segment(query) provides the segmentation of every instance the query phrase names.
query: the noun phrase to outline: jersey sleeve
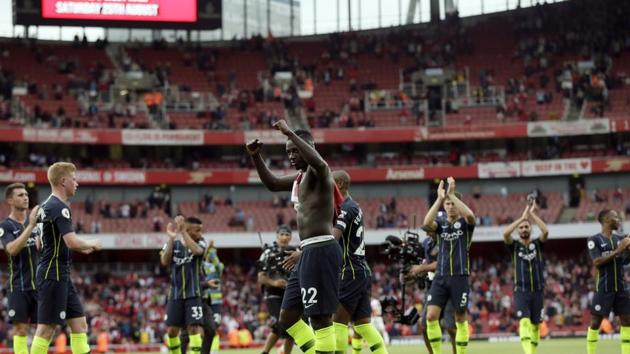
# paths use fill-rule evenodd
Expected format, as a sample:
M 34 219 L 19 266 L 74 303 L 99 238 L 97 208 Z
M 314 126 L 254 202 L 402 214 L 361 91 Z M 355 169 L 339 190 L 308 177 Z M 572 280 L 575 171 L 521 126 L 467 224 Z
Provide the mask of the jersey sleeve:
M 204 256 L 207 249 L 208 245 L 204 238 L 202 236 L 197 242 L 197 243 L 204 251 Z
M 343 232 L 345 232 L 345 231 L 347 227 L 351 223 L 354 218 L 354 213 L 352 209 L 348 208 L 344 205 L 342 205 L 342 207 L 340 215 L 338 216 L 334 226 L 336 228 Z
M 4 223 L 0 224 L 0 240 L 6 250 L 7 245 L 12 241 L 16 239 L 15 238 L 13 234 L 13 228 L 9 225 L 7 223 Z
M 64 206 L 58 209 L 54 216 L 53 220 L 57 229 L 62 237 L 70 233 L 74 232 L 74 228 L 72 223 L 71 214 L 69 208 Z
M 462 222 L 465 226 L 467 231 L 468 231 L 471 236 L 474 231 L 476 225 L 474 224 L 476 223 L 468 223 L 466 219 L 467 218 L 462 218 Z
M 593 237 L 590 237 L 587 242 L 587 246 L 590 258 L 593 260 L 597 258 L 601 257 L 602 253 L 596 241 Z

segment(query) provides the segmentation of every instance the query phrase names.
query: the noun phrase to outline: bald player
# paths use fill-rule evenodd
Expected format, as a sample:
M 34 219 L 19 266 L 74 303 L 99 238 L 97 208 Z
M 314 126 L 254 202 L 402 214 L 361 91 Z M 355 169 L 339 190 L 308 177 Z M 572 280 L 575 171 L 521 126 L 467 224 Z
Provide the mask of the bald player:
M 353 322 L 354 331 L 366 340 L 371 351 L 378 354 L 386 354 L 387 350 L 383 339 L 371 322 L 371 271 L 365 257 L 365 249 L 363 215 L 361 208 L 349 195 L 350 177 L 347 172 L 340 170 L 332 172 L 334 180 L 344 198 L 341 207 L 341 212 L 337 219 L 333 228 L 333 235 L 340 243 L 343 255 L 343 263 L 341 271 L 341 280 L 339 292 L 339 299 L 340 303 L 333 318 L 337 343 L 336 348 L 336 354 L 345 353 L 348 345 L 348 323 Z

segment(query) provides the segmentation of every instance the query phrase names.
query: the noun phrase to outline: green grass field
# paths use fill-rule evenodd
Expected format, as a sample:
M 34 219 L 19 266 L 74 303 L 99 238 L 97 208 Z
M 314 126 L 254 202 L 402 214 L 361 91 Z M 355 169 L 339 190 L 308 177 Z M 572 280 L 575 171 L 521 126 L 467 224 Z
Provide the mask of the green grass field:
M 554 339 L 550 340 L 544 340 L 539 347 L 538 354 L 582 354 L 586 352 L 585 343 L 585 339 Z M 479 341 L 480 342 L 471 342 L 468 352 L 468 354 L 522 354 L 520 344 L 516 342 L 504 343 L 491 343 Z M 618 340 L 601 340 L 596 351 L 601 354 L 610 354 L 621 353 L 620 344 Z M 390 346 L 388 349 L 390 354 L 422 354 L 427 353 L 424 346 Z M 258 354 L 261 350 L 223 350 L 222 353 L 239 354 Z M 443 345 L 443 353 L 451 354 L 450 344 Z M 362 354 L 370 353 L 368 348 L 364 348 Z M 299 354 L 302 352 L 294 349 L 292 353 Z

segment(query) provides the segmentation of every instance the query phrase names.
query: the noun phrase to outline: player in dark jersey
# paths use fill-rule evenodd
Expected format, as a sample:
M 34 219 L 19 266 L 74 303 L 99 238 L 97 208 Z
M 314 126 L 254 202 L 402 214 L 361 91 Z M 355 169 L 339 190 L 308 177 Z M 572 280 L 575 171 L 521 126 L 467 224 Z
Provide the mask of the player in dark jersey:
M 349 195 L 350 177 L 345 171 L 334 171 L 333 176 L 336 184 L 344 197 L 341 207 L 341 212 L 337 219 L 333 229 L 333 234 L 340 244 L 343 252 L 343 261 L 339 294 L 340 303 L 333 319 L 337 344 L 335 353 L 345 353 L 348 346 L 348 323 L 353 322 L 354 331 L 367 341 L 369 347 L 373 353 L 386 354 L 387 350 L 383 339 L 371 322 L 371 271 L 365 256 L 363 213 L 359 205 Z
M 174 223 L 168 223 L 167 228 L 168 240 L 160 253 L 160 260 L 163 267 L 170 267 L 171 275 L 171 286 L 167 306 L 167 312 L 165 320 L 167 327 L 169 353 L 174 354 L 181 354 L 180 330 L 185 327 L 189 336 L 189 352 L 201 352 L 203 340 L 202 338 L 204 321 L 204 315 L 200 280 L 203 258 L 207 245 L 202 236 L 202 222 L 198 218 L 177 216 Z M 181 240 L 177 239 L 178 231 L 181 235 Z
M 37 316 L 37 330 L 31 346 L 31 354 L 46 354 L 53 334 L 57 325 L 63 325 L 65 321 L 71 330 L 71 348 L 73 353 L 88 353 L 90 349 L 88 342 L 87 332 L 88 326 L 77 291 L 70 278 L 71 266 L 71 251 L 89 254 L 102 248 L 100 240 L 84 240 L 76 236 L 73 226 L 71 210 L 68 204 L 70 198 L 75 195 L 78 184 L 76 180 L 76 168 L 73 164 L 65 162 L 58 162 L 48 168 L 48 178 L 52 191 L 51 195 L 41 206 L 38 212 L 38 222 L 42 224 L 42 247 L 38 264 L 35 283 L 37 290 L 38 307 Z
M 41 245 L 38 240 L 40 235 L 40 230 L 37 226 L 37 215 L 39 207 L 35 205 L 27 219 L 29 197 L 24 185 L 20 183 L 13 183 L 6 187 L 5 198 L 11 209 L 9 216 L 0 224 L 0 238 L 8 258 L 8 284 L 7 289 L 9 321 L 13 324 L 13 351 L 18 354 L 28 354 L 27 338 L 29 330 L 29 324 L 37 322 L 37 304 L 35 280 L 35 274 L 38 258 L 38 250 Z
M 429 290 L 433 281 L 437 267 L 437 257 L 439 253 L 439 248 L 436 241 L 436 233 L 425 230 L 429 237 L 425 238 L 422 243 L 424 251 L 424 260 L 422 264 L 412 266 L 407 275 L 407 279 L 413 279 L 422 276 L 426 276 L 427 281 L 425 294 L 420 322 L 418 324 L 424 340 L 425 345 L 429 354 L 434 354 L 428 337 L 426 324 Z M 446 329 L 451 339 L 452 351 L 456 354 L 456 347 L 455 343 L 456 337 L 455 310 L 451 302 L 447 302 L 444 311 L 441 312 L 440 327 Z M 437 218 L 441 217 L 440 212 Z
M 504 241 L 511 253 L 514 270 L 514 300 L 516 315 L 519 319 L 519 334 L 522 346 L 525 354 L 536 354 L 540 337 L 539 326 L 543 316 L 544 264 L 542 252 L 544 244 L 548 237 L 548 230 L 546 224 L 536 213 L 536 202 L 532 199 L 521 216 L 506 228 L 503 235 Z M 540 236 L 535 240 L 531 240 L 531 227 L 530 218 L 534 220 L 541 232 Z M 518 227 L 519 240 L 513 240 L 512 234 Z
M 432 283 L 428 299 L 427 318 L 427 331 L 429 340 L 434 353 L 442 353 L 441 348 L 442 333 L 439 322 L 441 311 L 449 300 L 455 308 L 456 328 L 456 344 L 457 354 L 465 354 L 469 338 L 467 316 L 468 295 L 469 291 L 468 275 L 470 271 L 469 256 L 469 250 L 476 221 L 474 213 L 462 202 L 459 195 L 455 193 L 455 179 L 448 177 L 448 192 L 444 188 L 444 181 L 440 182 L 438 189 L 438 197 L 426 216 L 424 222 L 424 227 L 430 231 L 435 231 L 439 250 L 437 264 L 436 275 Z M 443 205 L 447 216 L 437 218 L 438 212 Z
M 624 265 L 628 264 L 630 259 L 627 251 L 630 244 L 630 235 L 625 237 L 614 232 L 620 228 L 620 218 L 616 211 L 604 208 L 598 215 L 598 220 L 601 225 L 601 232 L 588 238 L 587 247 L 597 273 L 595 284 L 595 292 L 592 300 L 591 311 L 591 322 L 587 334 L 587 354 L 595 354 L 599 333 L 599 328 L 604 317 L 608 317 L 612 311 L 620 318 L 621 326 L 620 332 L 622 353 L 630 353 L 630 294 L 626 288 L 624 277 Z
M 288 138 L 286 149 L 290 163 L 299 171 L 297 174 L 279 177 L 273 174 L 266 165 L 260 153 L 262 143 L 256 138 L 245 145 L 263 183 L 270 191 L 291 191 L 297 214 L 297 223 L 303 251 L 293 274 L 289 279 L 282 306 L 280 317 L 281 328 L 293 337 L 298 346 L 307 354 L 317 352 L 334 352 L 336 344 L 332 316 L 336 311 L 338 304 L 339 279 L 342 260 L 341 248 L 332 235 L 332 225 L 335 209 L 333 192 L 335 188 L 331 172 L 326 162 L 315 149 L 313 136 L 307 131 L 292 131 L 283 119 L 273 125 Z M 302 313 L 311 319 L 312 330 L 302 319 Z
M 269 334 L 262 352 L 264 354 L 268 354 L 275 345 L 278 339 L 284 337 L 284 333 L 280 329 L 278 323 L 282 301 L 288 281 L 287 271 L 282 271 L 278 268 L 283 264 L 276 264 L 272 257 L 274 257 L 270 249 L 266 249 L 261 256 L 259 260 L 261 267 L 258 273 L 258 284 L 262 286 L 264 290 L 264 299 L 266 303 L 272 324 L 272 332 Z M 284 252 L 294 251 L 296 248 L 289 246 L 292 236 L 292 230 L 286 225 L 280 225 L 276 232 L 276 242 L 279 249 Z M 294 344 L 293 339 L 290 337 L 285 339 L 284 344 L 284 354 L 290 354 Z

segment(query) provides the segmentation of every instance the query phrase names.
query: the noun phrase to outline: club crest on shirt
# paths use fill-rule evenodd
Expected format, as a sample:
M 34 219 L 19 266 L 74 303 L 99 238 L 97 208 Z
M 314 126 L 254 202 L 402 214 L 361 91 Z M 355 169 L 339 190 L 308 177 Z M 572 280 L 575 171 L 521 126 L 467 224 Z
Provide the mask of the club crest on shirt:
M 459 222 L 455 222 L 453 226 L 455 229 L 460 229 L 461 227 L 461 223 Z
M 535 245 L 533 244 L 529 244 L 529 248 L 530 250 L 534 250 L 535 249 Z
M 588 247 L 588 249 L 593 249 L 595 248 L 595 244 L 594 241 L 590 240 L 592 241 L 588 241 L 587 245 Z
M 0 237 L 2 237 L 3 236 L 5 232 L 3 228 L 0 228 Z
M 61 213 L 65 218 L 70 219 L 70 212 L 68 208 L 63 208 L 65 209 L 62 209 Z

